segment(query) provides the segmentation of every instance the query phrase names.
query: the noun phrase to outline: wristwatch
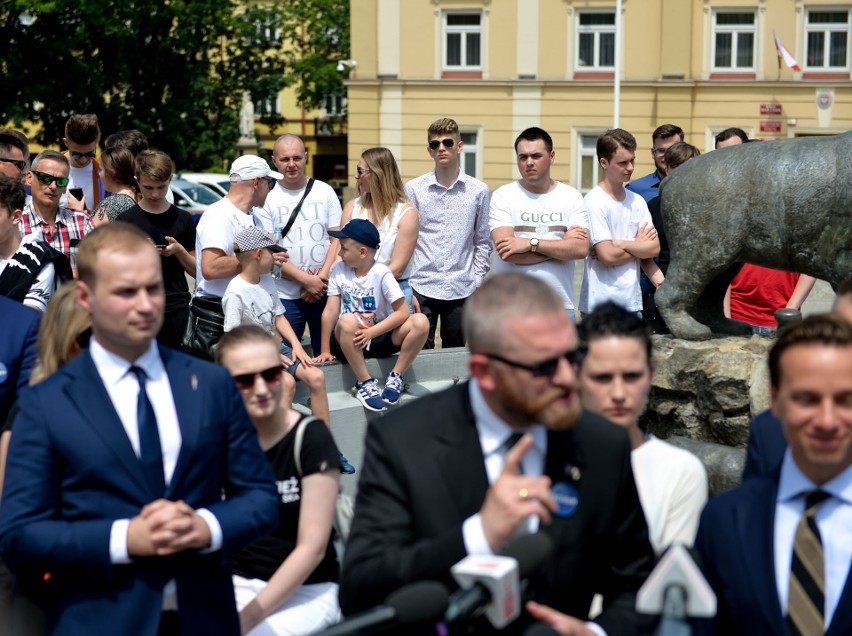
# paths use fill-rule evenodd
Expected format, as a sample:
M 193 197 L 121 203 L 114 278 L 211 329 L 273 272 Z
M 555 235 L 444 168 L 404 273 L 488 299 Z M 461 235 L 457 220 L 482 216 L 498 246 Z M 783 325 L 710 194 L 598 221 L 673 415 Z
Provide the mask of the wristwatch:
M 531 253 L 535 253 L 537 251 L 540 241 L 538 238 L 534 238 L 530 239 L 530 251 Z

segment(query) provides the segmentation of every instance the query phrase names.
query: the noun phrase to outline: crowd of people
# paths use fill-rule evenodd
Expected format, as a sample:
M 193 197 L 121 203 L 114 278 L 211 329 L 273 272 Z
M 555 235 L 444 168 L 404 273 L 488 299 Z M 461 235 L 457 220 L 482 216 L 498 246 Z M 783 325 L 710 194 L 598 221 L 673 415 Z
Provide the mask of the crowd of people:
M 520 179 L 494 190 L 460 170 L 463 145 L 456 121 L 439 118 L 425 132 L 435 169 L 405 184 L 388 148 L 365 149 L 356 166 L 357 197 L 342 206 L 331 186 L 307 176 L 308 152 L 302 138 L 285 134 L 275 142 L 270 161 L 247 154 L 231 163 L 229 192 L 195 221 L 168 198 L 173 162 L 136 131 L 121 131 L 103 140 L 94 115 L 72 115 L 65 128 L 65 153 L 45 149 L 30 161 L 27 139 L 15 130 L 0 131 L 0 414 L 5 424 L 0 443 L 1 620 L 19 634 L 311 634 L 376 605 L 407 584 L 430 579 L 455 587 L 449 569 L 467 555 L 499 555 L 518 534 L 546 533 L 556 546 L 550 560 L 528 580 L 524 615 L 506 630 L 520 635 L 536 620 L 563 634 L 635 634 L 653 629 L 654 620 L 635 611 L 636 593 L 668 546 L 695 542 L 720 605 L 716 620 L 694 624 L 709 633 L 847 633 L 852 626 L 847 580 L 852 554 L 852 284 L 840 287 L 835 316 L 814 316 L 780 333 L 769 357 L 772 409 L 754 422 L 743 486 L 709 501 L 707 471 L 695 456 L 644 432 L 639 425 L 654 374 L 651 333 L 667 330 L 653 303 L 670 261 L 658 193 L 662 179 L 699 153 L 676 125 L 661 125 L 651 136 L 655 172 L 632 181 L 638 141 L 624 129 L 607 130 L 597 141 L 600 183 L 585 195 L 550 177 L 556 155 L 550 134 L 538 127 L 525 129 L 514 142 Z M 405 375 L 422 349 L 435 347 L 438 324 L 443 347 L 468 346 L 470 381 L 391 410 L 368 426 L 352 530 L 339 564 L 331 526 L 342 474 L 356 472 L 331 436 L 323 363 L 345 361 L 355 377 L 355 396 L 367 411 L 386 411 L 402 402 Z M 783 306 L 800 307 L 814 279 L 745 266 L 729 290 L 729 313 L 763 335 L 775 334 L 765 317 Z M 475 616 L 439 627 L 453 633 L 489 633 L 485 618 Z M 383 384 L 371 376 L 365 358 L 397 356 Z M 309 387 L 311 416 L 291 408 L 297 380 Z M 716 147 L 749 142 L 741 130 L 720 133 Z M 575 306 L 574 260 L 584 259 L 583 286 Z M 407 632 L 435 633 L 435 620 Z

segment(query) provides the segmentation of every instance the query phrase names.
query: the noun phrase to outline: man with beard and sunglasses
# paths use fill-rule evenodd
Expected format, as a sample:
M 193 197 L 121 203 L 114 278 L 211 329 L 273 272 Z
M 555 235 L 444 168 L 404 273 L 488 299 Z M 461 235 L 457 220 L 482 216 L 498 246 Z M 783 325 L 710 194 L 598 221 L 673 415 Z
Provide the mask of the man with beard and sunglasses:
M 415 581 L 437 580 L 455 588 L 449 569 L 467 555 L 499 554 L 517 534 L 541 532 L 549 535 L 556 547 L 550 559 L 530 580 L 525 596 L 574 617 L 577 634 L 634 634 L 645 626 L 634 610 L 635 593 L 651 570 L 654 558 L 630 465 L 630 444 L 627 431 L 581 408 L 576 367 L 580 359 L 577 334 L 560 295 L 541 280 L 515 273 L 491 276 L 466 303 L 464 325 L 468 340 L 471 381 L 426 397 L 370 424 L 366 438 L 364 466 L 341 581 L 341 608 L 348 614 L 379 604 L 393 591 Z M 591 623 L 585 621 L 595 592 L 603 594 L 605 610 Z M 523 614 L 505 633 L 523 633 L 531 618 Z M 478 634 L 489 632 L 485 622 L 472 625 Z
M 32 201 L 25 205 L 19 224 L 22 237 L 39 232 L 44 241 L 67 257 L 75 273 L 78 247 L 81 240 L 94 229 L 88 215 L 61 205 L 61 198 L 69 185 L 69 162 L 65 156 L 55 150 L 44 150 L 35 157 L 26 178 L 26 184 L 31 187 Z

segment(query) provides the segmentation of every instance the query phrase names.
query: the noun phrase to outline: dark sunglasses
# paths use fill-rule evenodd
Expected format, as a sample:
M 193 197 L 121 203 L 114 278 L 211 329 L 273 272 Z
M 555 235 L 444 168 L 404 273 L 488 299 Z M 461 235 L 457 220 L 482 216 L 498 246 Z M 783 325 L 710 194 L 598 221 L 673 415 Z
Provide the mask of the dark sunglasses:
M 429 148 L 433 150 L 438 149 L 439 145 L 443 144 L 444 147 L 449 148 L 453 147 L 456 143 L 453 139 L 447 138 L 439 140 L 433 140 L 429 141 Z
M 284 367 L 279 365 L 257 372 L 232 376 L 240 389 L 247 390 L 253 388 L 255 384 L 257 375 L 260 375 L 266 384 L 271 384 L 279 381 L 284 371 Z
M 70 151 L 71 156 L 76 159 L 89 158 L 93 158 L 97 155 L 95 151 L 91 151 L 83 153 L 76 151 Z
M 7 158 L 0 158 L 0 162 L 7 163 L 14 165 L 19 170 L 24 170 L 26 167 L 26 162 L 22 160 L 18 160 Z
M 69 177 L 58 177 L 38 171 L 33 170 L 32 172 L 42 184 L 49 185 L 55 182 L 58 188 L 63 188 L 67 186 L 69 182 Z
M 564 358 L 568 363 L 574 367 L 578 367 L 582 362 L 586 354 L 586 348 L 578 348 L 568 351 L 560 356 L 532 365 L 516 362 L 495 354 L 483 354 L 487 357 L 513 367 L 528 371 L 533 377 L 540 378 L 545 377 L 552 378 L 558 369 L 559 361 Z

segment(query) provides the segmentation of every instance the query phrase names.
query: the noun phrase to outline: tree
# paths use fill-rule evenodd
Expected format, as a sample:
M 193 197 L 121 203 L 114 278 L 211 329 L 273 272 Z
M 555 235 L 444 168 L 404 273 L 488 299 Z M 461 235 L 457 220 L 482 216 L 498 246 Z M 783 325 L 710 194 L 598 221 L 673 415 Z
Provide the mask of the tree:
M 204 169 L 231 161 L 238 133 L 238 117 L 243 91 L 280 90 L 288 83 L 283 52 L 257 33 L 257 14 L 270 9 L 239 7 L 234 0 L 123 0 L 5 0 L 0 6 L 0 69 L 5 80 L 0 96 L 0 120 L 16 122 L 30 121 L 42 124 L 35 140 L 48 146 L 60 143 L 66 119 L 73 113 L 97 113 L 103 133 L 136 127 L 148 136 L 152 146 L 167 152 L 182 169 Z

